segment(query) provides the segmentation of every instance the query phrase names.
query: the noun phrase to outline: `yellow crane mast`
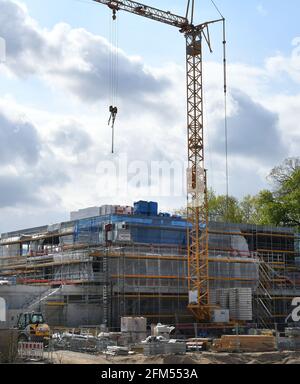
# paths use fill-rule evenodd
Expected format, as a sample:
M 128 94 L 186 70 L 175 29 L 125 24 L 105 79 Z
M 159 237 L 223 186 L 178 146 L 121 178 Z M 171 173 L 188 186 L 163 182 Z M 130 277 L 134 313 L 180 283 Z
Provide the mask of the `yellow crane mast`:
M 198 25 L 193 25 L 195 0 L 188 0 L 186 16 L 184 17 L 130 0 L 92 0 L 98 3 L 106 5 L 112 10 L 114 21 L 118 11 L 125 11 L 175 27 L 186 37 L 187 105 L 188 162 L 187 179 L 187 203 L 188 239 L 187 243 L 188 265 L 189 308 L 198 321 L 209 321 L 211 309 L 209 298 L 208 235 L 207 177 L 204 162 L 204 137 L 203 114 L 203 74 L 202 70 L 203 56 L 203 38 L 211 49 L 208 25 L 219 22 L 224 22 L 224 18 L 203 23 Z

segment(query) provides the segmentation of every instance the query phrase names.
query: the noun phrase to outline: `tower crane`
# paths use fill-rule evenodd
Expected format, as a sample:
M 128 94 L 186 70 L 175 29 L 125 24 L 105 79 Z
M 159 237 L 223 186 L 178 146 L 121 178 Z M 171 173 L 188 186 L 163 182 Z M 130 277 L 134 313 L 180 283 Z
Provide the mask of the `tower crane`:
M 187 88 L 187 119 L 188 153 L 187 186 L 187 214 L 188 230 L 187 242 L 189 302 L 188 307 L 198 321 L 206 321 L 210 320 L 211 310 L 209 288 L 208 221 L 207 182 L 207 176 L 204 163 L 204 130 L 203 107 L 203 40 L 206 42 L 211 52 L 209 25 L 226 21 L 222 18 L 194 25 L 194 10 L 195 0 L 188 0 L 186 13 L 184 17 L 130 0 L 92 0 L 98 3 L 108 6 L 112 11 L 114 21 L 118 11 L 125 11 L 175 27 L 186 37 L 186 66 Z

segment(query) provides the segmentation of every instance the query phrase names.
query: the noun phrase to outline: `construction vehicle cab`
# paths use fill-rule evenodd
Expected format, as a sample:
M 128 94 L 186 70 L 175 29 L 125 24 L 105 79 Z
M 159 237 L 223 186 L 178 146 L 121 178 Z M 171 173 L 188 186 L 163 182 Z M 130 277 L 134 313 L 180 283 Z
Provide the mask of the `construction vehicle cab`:
M 17 327 L 20 332 L 18 339 L 20 341 L 29 341 L 44 342 L 45 344 L 48 342 L 50 335 L 50 328 L 45 322 L 43 315 L 39 312 L 25 312 L 19 314 L 17 322 Z

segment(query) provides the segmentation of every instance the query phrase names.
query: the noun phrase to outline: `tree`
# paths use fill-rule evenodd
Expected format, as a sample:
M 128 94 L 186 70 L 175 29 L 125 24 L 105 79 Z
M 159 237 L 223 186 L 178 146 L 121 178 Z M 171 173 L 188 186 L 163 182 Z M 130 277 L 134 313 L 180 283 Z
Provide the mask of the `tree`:
M 235 197 L 231 196 L 220 195 L 216 195 L 214 191 L 210 190 L 208 194 L 208 199 L 209 219 L 212 221 L 217 221 L 235 223 L 240 223 L 242 219 L 242 215 L 241 210 L 239 206 L 239 201 Z
M 239 200 L 232 196 L 217 195 L 213 190 L 209 190 L 208 195 L 209 221 L 214 221 L 251 224 L 298 227 L 300 231 L 300 157 L 286 159 L 283 164 L 276 167 L 272 170 L 268 178 L 273 185 L 273 191 L 265 190 L 260 191 L 256 196 L 247 195 L 243 199 Z M 178 214 L 186 215 L 186 209 L 177 210 Z
M 262 225 L 275 225 L 275 223 L 271 214 L 273 208 L 274 202 L 274 198 L 272 193 L 268 190 L 261 190 L 258 195 L 254 197 L 254 201 L 256 212 L 255 219 L 253 223 L 253 224 Z
M 223 195 L 217 195 L 211 188 L 208 192 L 208 199 L 209 219 L 210 221 L 227 222 L 236 223 L 240 223 L 242 219 L 242 213 L 239 206 L 239 200 L 232 196 L 227 197 Z M 186 211 L 185 207 L 175 211 L 175 214 L 180 214 L 178 215 L 186 216 Z
M 300 227 L 300 158 L 292 158 L 286 160 L 283 164 L 273 169 L 269 177 L 273 182 L 274 188 L 273 192 L 265 191 L 261 192 L 258 199 L 260 207 L 264 215 L 264 220 L 269 224 L 296 227 Z
M 290 180 L 295 172 L 299 171 L 300 167 L 300 157 L 296 157 L 298 158 L 289 158 L 285 160 L 284 160 L 283 164 L 282 164 L 278 166 L 273 169 L 268 177 L 269 180 L 278 187 L 280 188 L 282 185 Z
M 261 211 L 258 198 L 257 196 L 246 195 L 240 202 L 239 205 L 242 217 L 241 223 L 252 224 L 256 224 L 260 221 L 261 217 Z

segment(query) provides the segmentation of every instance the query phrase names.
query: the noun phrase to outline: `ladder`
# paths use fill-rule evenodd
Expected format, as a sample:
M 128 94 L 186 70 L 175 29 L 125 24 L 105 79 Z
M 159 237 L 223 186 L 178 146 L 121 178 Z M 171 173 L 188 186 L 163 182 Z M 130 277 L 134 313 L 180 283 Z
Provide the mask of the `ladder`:
M 274 301 L 272 295 L 272 291 L 274 287 L 274 274 L 275 272 L 271 265 L 265 261 L 263 257 L 259 256 L 259 285 L 256 292 L 256 308 L 258 324 L 264 328 L 269 329 L 273 327 Z

